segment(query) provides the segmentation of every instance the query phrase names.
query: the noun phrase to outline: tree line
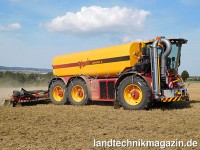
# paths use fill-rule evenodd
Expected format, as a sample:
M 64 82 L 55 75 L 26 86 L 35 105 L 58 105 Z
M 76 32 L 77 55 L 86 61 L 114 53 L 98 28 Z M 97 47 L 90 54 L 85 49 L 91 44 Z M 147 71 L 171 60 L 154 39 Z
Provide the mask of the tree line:
M 42 85 L 47 85 L 49 81 L 53 78 L 53 73 L 51 72 L 45 74 L 31 73 L 16 72 L 8 71 L 2 72 L 1 70 L 0 75 L 0 86 L 9 86 L 7 85 L 15 86 L 32 85 L 39 85 L 44 86 Z
M 33 86 L 37 85 L 40 86 L 44 86 L 48 85 L 48 82 L 54 77 L 52 72 L 46 73 L 47 74 L 30 73 L 19 72 L 7 71 L 0 71 L 0 87 L 9 86 L 25 86 L 23 85 Z M 182 79 L 185 81 L 200 81 L 200 78 L 197 79 L 189 78 L 189 74 L 185 69 L 181 74 Z

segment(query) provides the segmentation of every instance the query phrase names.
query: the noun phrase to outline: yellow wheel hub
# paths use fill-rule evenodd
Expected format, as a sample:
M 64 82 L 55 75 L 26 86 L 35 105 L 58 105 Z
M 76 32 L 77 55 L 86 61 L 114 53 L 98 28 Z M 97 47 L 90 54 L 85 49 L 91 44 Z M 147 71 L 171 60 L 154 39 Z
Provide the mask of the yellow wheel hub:
M 59 101 L 63 100 L 64 96 L 64 91 L 62 87 L 60 86 L 55 86 L 53 90 L 53 96 L 54 100 Z
M 126 102 L 130 105 L 138 105 L 142 100 L 142 91 L 138 86 L 134 84 L 131 84 L 127 86 L 124 90 L 124 98 Z
M 72 98 L 77 102 L 81 102 L 84 98 L 84 89 L 79 85 L 75 85 L 72 89 L 71 94 Z

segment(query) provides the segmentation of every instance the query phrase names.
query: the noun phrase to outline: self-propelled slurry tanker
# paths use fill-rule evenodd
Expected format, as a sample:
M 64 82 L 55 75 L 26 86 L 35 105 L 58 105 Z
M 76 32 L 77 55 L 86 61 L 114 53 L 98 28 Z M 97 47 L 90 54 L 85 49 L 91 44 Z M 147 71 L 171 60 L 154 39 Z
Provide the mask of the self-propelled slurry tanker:
M 183 100 L 188 101 L 189 97 L 188 93 L 180 76 L 178 73 L 178 68 L 180 65 L 181 50 L 182 44 L 186 44 L 187 40 L 179 38 L 180 39 L 167 39 L 164 37 L 158 37 L 152 40 L 139 42 L 135 42 L 109 47 L 86 51 L 70 54 L 58 56 L 53 59 L 53 74 L 56 76 L 51 81 L 49 85 L 49 97 L 54 104 L 62 105 L 68 102 L 73 105 L 84 105 L 91 101 L 110 101 L 117 102 L 126 109 L 132 110 L 149 108 L 153 102 L 160 102 L 169 103 Z

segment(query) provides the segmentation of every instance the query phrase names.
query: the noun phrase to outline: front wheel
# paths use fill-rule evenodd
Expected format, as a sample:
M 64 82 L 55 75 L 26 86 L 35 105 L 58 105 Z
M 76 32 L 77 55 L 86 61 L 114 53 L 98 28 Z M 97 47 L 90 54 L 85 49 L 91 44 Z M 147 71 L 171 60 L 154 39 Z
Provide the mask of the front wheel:
M 141 78 L 136 76 L 137 77 L 129 76 L 122 80 L 118 88 L 117 96 L 117 100 L 120 102 L 124 109 L 133 110 L 143 109 L 147 109 L 150 107 L 151 103 L 151 95 L 149 87 L 145 81 Z

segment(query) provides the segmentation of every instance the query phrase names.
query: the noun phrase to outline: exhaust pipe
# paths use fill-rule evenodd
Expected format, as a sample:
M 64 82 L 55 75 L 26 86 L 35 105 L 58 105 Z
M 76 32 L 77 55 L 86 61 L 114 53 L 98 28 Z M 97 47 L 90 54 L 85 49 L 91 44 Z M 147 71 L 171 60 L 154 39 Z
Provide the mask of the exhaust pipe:
M 166 83 L 166 75 L 165 74 L 167 70 L 166 61 L 167 63 L 167 58 L 171 52 L 172 48 L 171 42 L 168 40 L 164 38 L 161 38 L 160 41 L 160 43 L 165 45 L 166 47 L 166 48 L 163 54 L 162 53 L 161 62 L 161 81 L 165 83 Z
M 166 48 L 164 52 L 162 53 L 161 62 L 161 80 L 162 82 L 166 82 L 166 76 L 165 74 L 167 70 L 166 64 L 167 58 L 171 51 L 172 47 L 170 41 L 166 39 L 163 37 L 158 37 L 153 43 L 151 47 L 151 51 L 150 55 L 151 59 L 151 72 L 152 78 L 153 94 L 156 96 L 153 98 L 158 99 L 160 98 L 160 89 L 159 85 L 158 68 L 158 48 L 157 50 L 158 43 L 160 43 L 166 46 Z
M 158 41 L 157 38 L 153 43 L 150 50 L 151 66 L 152 83 L 153 89 L 153 94 L 155 95 L 155 99 L 159 99 L 160 95 L 160 91 L 158 83 L 159 83 L 158 80 L 158 61 L 157 63 L 158 57 L 158 53 L 157 49 Z

